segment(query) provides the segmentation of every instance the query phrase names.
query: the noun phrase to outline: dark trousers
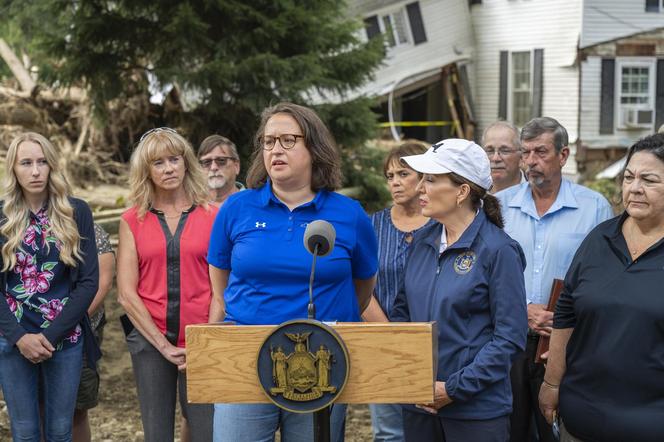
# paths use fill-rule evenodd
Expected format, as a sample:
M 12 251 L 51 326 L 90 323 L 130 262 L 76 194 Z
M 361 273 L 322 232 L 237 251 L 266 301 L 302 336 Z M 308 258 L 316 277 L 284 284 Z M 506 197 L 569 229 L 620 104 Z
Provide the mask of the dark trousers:
M 177 367 L 164 358 L 159 351 L 148 342 L 135 328 L 126 338 L 132 361 L 143 425 L 145 442 L 172 442 L 174 438 L 175 412 L 176 406 L 176 390 L 183 416 L 187 419 L 190 431 L 191 441 L 196 442 L 212 442 L 212 427 L 213 407 L 209 404 L 190 404 L 187 399 L 186 392 L 186 373 L 178 371 Z
M 404 442 L 468 442 L 472 441 L 491 442 L 507 442 L 509 438 L 509 416 L 502 416 L 497 418 L 484 420 L 466 420 L 445 418 L 430 414 L 417 413 L 404 408 L 403 413 Z
M 531 441 L 554 442 L 552 427 L 547 424 L 539 409 L 538 397 L 541 384 L 543 380 L 545 368 L 543 364 L 538 364 L 534 362 L 538 341 L 538 337 L 528 334 L 526 350 L 517 357 L 512 366 L 510 375 L 511 379 L 513 398 L 513 409 L 511 417 L 511 442 L 526 442 Z

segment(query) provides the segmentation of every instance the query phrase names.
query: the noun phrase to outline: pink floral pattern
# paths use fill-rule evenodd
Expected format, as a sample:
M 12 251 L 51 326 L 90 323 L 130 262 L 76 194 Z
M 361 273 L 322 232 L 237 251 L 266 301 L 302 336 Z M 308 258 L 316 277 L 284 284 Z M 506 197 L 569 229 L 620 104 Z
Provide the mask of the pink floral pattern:
M 50 222 L 46 206 L 36 214 L 30 217 L 30 223 L 26 229 L 21 247 L 16 253 L 16 264 L 11 272 L 7 274 L 8 290 L 5 298 L 10 310 L 14 315 L 19 323 L 26 323 L 27 329 L 35 331 L 49 327 L 54 320 L 61 314 L 68 301 L 68 282 L 64 265 L 59 261 L 60 243 L 51 233 Z M 79 342 L 81 334 L 81 327 L 77 325 L 55 348 L 59 350 L 65 345 L 71 345 Z
M 52 299 L 48 301 L 44 299 L 40 299 L 42 303 L 39 307 L 40 312 L 42 313 L 42 317 L 46 320 L 52 322 L 61 312 L 66 302 L 67 297 L 64 302 L 58 299 Z

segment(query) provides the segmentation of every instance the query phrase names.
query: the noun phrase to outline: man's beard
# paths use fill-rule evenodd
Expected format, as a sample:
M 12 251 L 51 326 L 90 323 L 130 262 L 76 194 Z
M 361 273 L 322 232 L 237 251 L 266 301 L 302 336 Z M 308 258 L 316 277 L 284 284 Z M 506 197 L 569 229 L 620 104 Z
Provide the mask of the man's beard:
M 216 176 L 212 177 L 208 177 L 208 186 L 209 188 L 214 190 L 221 189 L 226 186 L 228 182 L 227 178 L 223 176 Z

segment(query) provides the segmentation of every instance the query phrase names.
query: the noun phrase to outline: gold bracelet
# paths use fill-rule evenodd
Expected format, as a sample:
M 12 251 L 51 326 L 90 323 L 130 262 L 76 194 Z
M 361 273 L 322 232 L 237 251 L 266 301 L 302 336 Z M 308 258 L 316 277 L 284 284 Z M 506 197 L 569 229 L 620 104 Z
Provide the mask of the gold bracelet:
M 557 390 L 559 387 L 559 385 L 555 385 L 550 383 L 544 379 L 543 380 L 543 384 L 547 386 L 548 388 Z

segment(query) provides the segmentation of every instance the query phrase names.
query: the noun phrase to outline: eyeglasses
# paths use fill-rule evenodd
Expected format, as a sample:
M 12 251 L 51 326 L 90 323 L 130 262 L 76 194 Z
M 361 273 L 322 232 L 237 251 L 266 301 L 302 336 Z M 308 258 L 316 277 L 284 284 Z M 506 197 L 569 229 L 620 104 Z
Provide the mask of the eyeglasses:
M 170 156 L 166 158 L 160 158 L 152 162 L 151 165 L 154 169 L 161 172 L 165 170 L 168 165 L 174 168 L 178 166 L 183 159 L 182 155 L 173 155 L 175 156 Z
M 177 134 L 177 131 L 171 128 L 167 127 L 157 127 L 159 128 L 154 128 L 147 131 L 140 137 L 139 142 L 141 142 L 149 135 L 153 133 L 164 132 L 170 133 L 173 134 Z
M 206 169 L 210 168 L 213 162 L 215 163 L 217 167 L 224 167 L 230 161 L 236 161 L 237 159 L 233 157 L 216 157 L 212 158 L 206 159 L 199 161 L 201 166 Z
M 294 147 L 296 143 L 298 138 L 305 138 L 301 135 L 289 134 L 283 134 L 280 136 L 264 136 L 260 138 L 260 144 L 264 150 L 271 151 L 275 146 L 278 140 L 283 149 L 290 149 Z
M 501 157 L 509 156 L 520 151 L 516 149 L 500 148 L 497 150 L 493 149 L 489 148 L 491 149 L 485 149 L 486 154 L 490 157 L 493 157 L 496 152 Z

